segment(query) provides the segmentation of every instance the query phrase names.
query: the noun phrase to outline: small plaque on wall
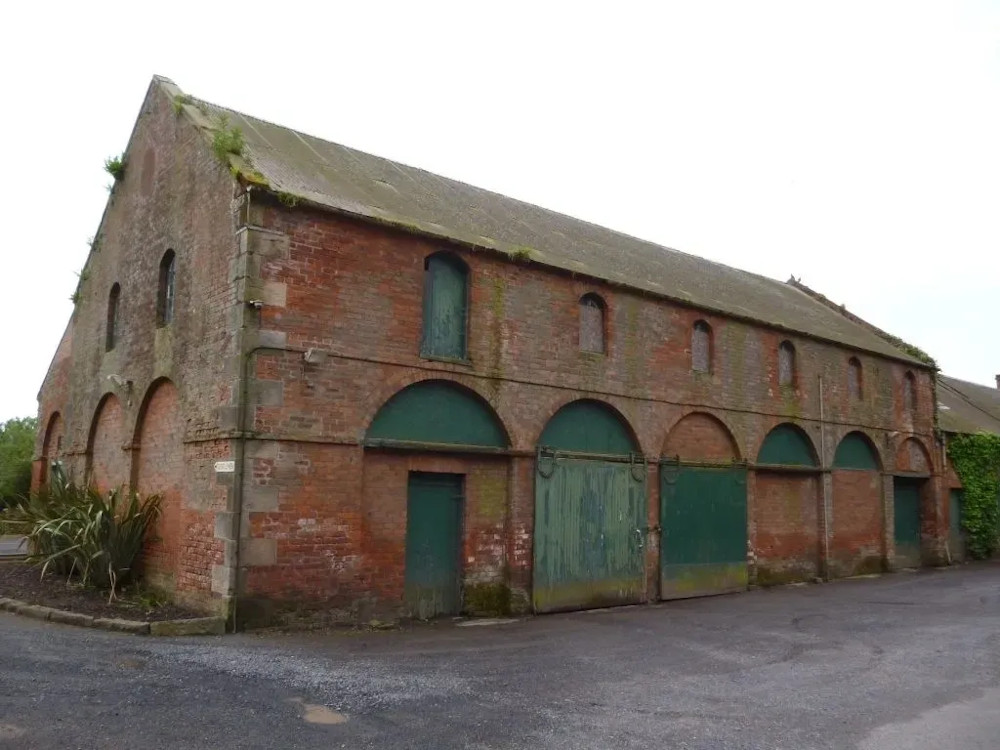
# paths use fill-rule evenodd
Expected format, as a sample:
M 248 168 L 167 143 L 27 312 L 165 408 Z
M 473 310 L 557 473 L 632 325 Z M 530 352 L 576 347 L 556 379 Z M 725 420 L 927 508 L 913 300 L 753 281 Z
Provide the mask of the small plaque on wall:
M 216 473 L 233 473 L 235 470 L 235 461 L 231 460 L 219 461 L 215 462 L 214 467 Z

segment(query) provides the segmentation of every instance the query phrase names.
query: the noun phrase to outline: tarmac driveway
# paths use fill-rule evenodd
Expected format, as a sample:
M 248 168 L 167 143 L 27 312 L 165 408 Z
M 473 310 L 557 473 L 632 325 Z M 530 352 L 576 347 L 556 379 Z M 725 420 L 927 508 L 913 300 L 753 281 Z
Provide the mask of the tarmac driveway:
M 978 564 L 953 569 L 594 612 L 547 616 L 505 624 L 456 627 L 451 621 L 399 631 L 356 634 L 243 635 L 200 639 L 156 640 L 78 629 L 0 615 L 0 747 L 35 748 L 702 748 L 861 748 L 865 750 L 996 750 L 1000 745 L 1000 564 Z

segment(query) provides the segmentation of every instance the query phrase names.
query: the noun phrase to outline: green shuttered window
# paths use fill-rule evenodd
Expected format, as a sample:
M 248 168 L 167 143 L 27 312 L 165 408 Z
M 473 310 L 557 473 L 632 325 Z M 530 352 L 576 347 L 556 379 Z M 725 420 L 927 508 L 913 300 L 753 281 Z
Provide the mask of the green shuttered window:
M 463 360 L 467 358 L 468 269 L 462 261 L 446 253 L 438 253 L 425 259 L 423 316 L 422 356 L 429 357 Z

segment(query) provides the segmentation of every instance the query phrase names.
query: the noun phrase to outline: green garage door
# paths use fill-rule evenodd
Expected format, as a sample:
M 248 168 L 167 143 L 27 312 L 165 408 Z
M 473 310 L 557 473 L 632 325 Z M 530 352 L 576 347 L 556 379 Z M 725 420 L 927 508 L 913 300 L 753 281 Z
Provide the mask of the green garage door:
M 664 461 L 660 465 L 661 487 L 661 598 L 668 599 L 723 593 L 745 589 L 748 582 L 746 557 L 747 539 L 746 469 L 744 465 L 712 467 L 687 465 Z
M 573 459 L 540 456 L 536 480 L 535 545 L 533 603 L 537 612 L 577 609 L 638 602 L 644 599 L 644 575 L 643 546 L 646 523 L 645 466 L 613 461 Z
M 895 561 L 898 566 L 917 567 L 921 562 L 920 535 L 920 498 L 922 485 L 924 480 L 895 477 L 894 482 L 894 521 Z
M 411 615 L 423 619 L 444 614 L 458 614 L 461 608 L 460 556 L 462 513 L 462 475 L 412 472 L 409 476 L 406 525 L 405 600 Z

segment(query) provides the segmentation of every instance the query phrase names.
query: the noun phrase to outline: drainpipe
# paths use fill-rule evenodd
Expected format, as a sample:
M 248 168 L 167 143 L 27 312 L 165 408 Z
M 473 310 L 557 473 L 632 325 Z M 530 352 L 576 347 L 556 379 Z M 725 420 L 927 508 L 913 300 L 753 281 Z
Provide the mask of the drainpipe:
M 831 503 L 830 492 L 830 486 L 832 482 L 832 476 L 826 470 L 826 438 L 823 377 L 818 376 L 819 393 L 821 469 L 823 470 L 821 475 L 823 507 L 823 579 L 830 581 L 830 507 Z

